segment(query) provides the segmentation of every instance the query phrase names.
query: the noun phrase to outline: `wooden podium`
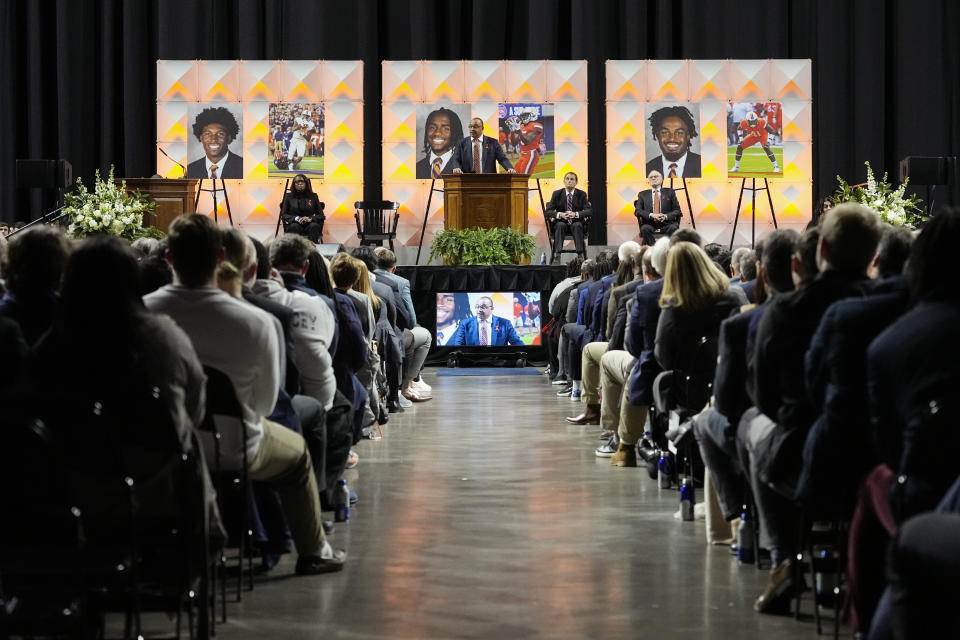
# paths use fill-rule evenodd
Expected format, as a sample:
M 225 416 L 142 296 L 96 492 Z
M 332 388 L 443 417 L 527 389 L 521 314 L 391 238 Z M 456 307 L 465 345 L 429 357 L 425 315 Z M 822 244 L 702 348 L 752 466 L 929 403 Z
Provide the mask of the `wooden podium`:
M 145 216 L 144 226 L 153 226 L 166 233 L 169 225 L 175 218 L 187 213 L 194 213 L 194 205 L 199 179 L 130 178 L 125 178 L 127 192 L 139 191 L 156 203 L 155 217 Z
M 528 174 L 489 173 L 444 174 L 444 229 L 512 227 L 526 233 L 528 229 Z

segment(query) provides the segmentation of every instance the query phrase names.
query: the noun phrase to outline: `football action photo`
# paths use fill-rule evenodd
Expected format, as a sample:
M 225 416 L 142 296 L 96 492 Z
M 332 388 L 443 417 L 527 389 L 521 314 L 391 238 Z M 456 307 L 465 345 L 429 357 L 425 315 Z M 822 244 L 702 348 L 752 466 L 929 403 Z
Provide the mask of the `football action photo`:
M 728 177 L 779 177 L 783 175 L 782 164 L 783 157 L 782 124 L 782 111 L 780 103 L 768 102 L 764 103 L 729 103 L 727 107 L 728 169 Z

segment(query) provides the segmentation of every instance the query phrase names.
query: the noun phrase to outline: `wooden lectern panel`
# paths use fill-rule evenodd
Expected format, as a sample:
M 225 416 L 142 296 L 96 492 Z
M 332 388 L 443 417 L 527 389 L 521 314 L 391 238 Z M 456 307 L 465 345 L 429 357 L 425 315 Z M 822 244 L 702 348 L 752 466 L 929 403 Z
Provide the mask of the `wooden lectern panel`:
M 125 178 L 127 192 L 139 191 L 156 203 L 155 217 L 145 216 L 144 226 L 153 226 L 166 233 L 169 226 L 173 219 L 182 215 L 195 212 L 194 206 L 199 180 L 195 179 L 130 178 Z
M 474 174 L 465 173 L 444 175 L 444 229 L 512 227 L 526 233 L 528 228 L 528 187 L 529 175 L 521 174 Z

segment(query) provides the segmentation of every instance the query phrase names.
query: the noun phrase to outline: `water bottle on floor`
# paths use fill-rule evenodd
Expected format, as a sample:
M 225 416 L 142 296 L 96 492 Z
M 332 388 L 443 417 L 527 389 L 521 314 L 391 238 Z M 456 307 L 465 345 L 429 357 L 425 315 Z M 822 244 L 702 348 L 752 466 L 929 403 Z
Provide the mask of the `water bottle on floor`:
M 541 265 L 545 265 L 546 263 L 546 256 L 545 252 L 542 252 L 541 255 L 540 259 L 540 263 Z
M 753 564 L 755 561 L 754 536 L 754 530 L 748 509 L 744 505 L 737 533 L 737 559 L 739 564 Z
M 671 478 L 672 474 L 672 470 L 669 457 L 669 452 L 665 451 L 660 451 L 657 466 L 657 474 L 658 488 L 663 489 L 669 489 L 672 483 Z
M 345 480 L 342 479 L 338 481 L 338 486 L 335 495 L 335 522 L 345 522 L 349 520 L 350 514 L 350 500 L 349 489 Z
M 680 487 L 680 502 L 681 520 L 686 521 L 694 521 L 694 512 L 695 496 L 694 487 L 691 479 L 684 477 Z

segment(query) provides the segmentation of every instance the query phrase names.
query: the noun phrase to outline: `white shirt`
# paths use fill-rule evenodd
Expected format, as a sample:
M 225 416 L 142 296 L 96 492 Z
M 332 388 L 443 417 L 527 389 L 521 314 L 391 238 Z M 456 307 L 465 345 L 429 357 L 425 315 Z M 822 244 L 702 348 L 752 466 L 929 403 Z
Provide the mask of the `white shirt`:
M 431 150 L 429 157 L 429 163 L 432 172 L 432 166 L 436 158 L 441 158 L 440 167 L 440 171 L 442 171 L 450 159 L 453 153 L 453 148 L 449 148 L 446 152 L 439 156 Z
M 455 321 L 446 328 L 437 327 L 437 344 L 441 346 L 447 345 L 451 339 L 457 332 L 459 325 L 459 321 Z
M 304 117 L 297 117 L 294 122 L 295 127 L 292 138 L 294 140 L 305 140 L 307 133 L 313 129 L 314 125 L 311 119 Z M 307 130 L 302 130 L 298 127 L 302 127 L 307 126 Z
M 679 179 L 683 177 L 684 168 L 688 153 L 685 153 L 682 157 L 675 161 L 668 160 L 661 154 L 662 166 L 662 174 L 664 181 L 669 181 L 670 165 L 675 162 L 677 166 L 676 169 L 676 178 Z
M 484 320 L 480 320 L 479 317 L 477 322 L 478 328 L 478 344 L 480 344 L 480 337 L 482 334 L 482 327 L 486 326 L 487 344 L 489 345 L 493 343 L 492 336 L 492 323 L 490 319 Z
M 152 311 L 168 314 L 189 337 L 202 364 L 221 370 L 230 378 L 243 409 L 243 420 L 248 440 L 247 454 L 249 463 L 256 457 L 263 434 L 262 418 L 273 412 L 285 368 L 282 327 L 275 317 L 244 301 L 235 298 L 215 287 L 190 288 L 174 284 L 164 287 L 144 297 L 145 306 Z M 222 446 L 225 462 L 237 463 L 242 449 L 242 441 L 225 431 Z

